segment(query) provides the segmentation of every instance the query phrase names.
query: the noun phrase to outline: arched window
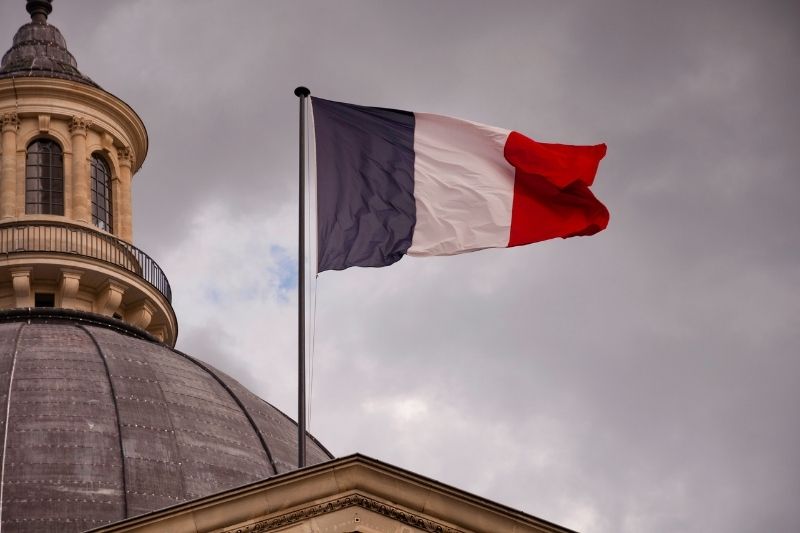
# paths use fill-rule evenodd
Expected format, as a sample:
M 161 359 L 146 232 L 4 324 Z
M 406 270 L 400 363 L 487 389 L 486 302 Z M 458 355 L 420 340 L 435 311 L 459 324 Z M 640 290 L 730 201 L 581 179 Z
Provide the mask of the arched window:
M 101 229 L 111 232 L 113 227 L 112 203 L 111 173 L 108 165 L 104 159 L 96 154 L 92 154 L 91 161 L 91 179 L 92 201 L 92 223 Z
M 63 159 L 62 148 L 55 142 L 48 139 L 36 139 L 27 147 L 26 168 L 26 196 L 25 213 L 30 214 L 41 214 L 64 215 Z

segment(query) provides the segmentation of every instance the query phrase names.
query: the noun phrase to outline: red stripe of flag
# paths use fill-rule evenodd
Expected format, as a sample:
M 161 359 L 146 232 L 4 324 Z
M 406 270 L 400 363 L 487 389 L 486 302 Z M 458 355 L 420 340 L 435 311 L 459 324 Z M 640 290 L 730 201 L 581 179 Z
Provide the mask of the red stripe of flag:
M 610 215 L 606 207 L 593 195 L 588 186 L 592 184 L 600 161 L 606 154 L 606 144 L 591 146 L 578 146 L 540 143 L 516 132 L 510 132 L 504 148 L 504 157 L 515 169 L 515 177 L 511 227 L 508 247 L 517 246 L 559 237 L 565 238 L 574 236 L 593 235 L 607 227 Z

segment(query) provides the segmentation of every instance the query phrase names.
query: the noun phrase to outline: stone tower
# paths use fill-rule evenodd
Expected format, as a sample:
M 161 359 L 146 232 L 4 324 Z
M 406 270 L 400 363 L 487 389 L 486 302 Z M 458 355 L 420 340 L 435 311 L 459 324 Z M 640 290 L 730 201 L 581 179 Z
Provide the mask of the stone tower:
M 81 73 L 59 30 L 48 22 L 51 0 L 27 0 L 31 21 L 20 27 L 0 65 L 0 117 L 2 121 L 0 180 L 0 532 L 82 531 L 297 469 L 297 424 L 281 412 L 212 366 L 173 349 L 178 331 L 168 279 L 153 259 L 132 244 L 131 181 L 147 154 L 148 140 L 144 125 L 132 108 Z M 312 436 L 307 437 L 309 466 L 333 458 Z
M 0 117 L 2 124 L 0 191 L 0 309 L 42 307 L 80 310 L 116 318 L 144 330 L 172 347 L 177 339 L 177 321 L 171 305 L 170 283 L 156 262 L 132 244 L 131 179 L 143 163 L 148 147 L 147 131 L 138 115 L 123 101 L 102 89 L 80 71 L 59 30 L 46 21 L 52 9 L 50 0 L 31 0 L 26 3 L 32 20 L 20 28 L 0 65 Z

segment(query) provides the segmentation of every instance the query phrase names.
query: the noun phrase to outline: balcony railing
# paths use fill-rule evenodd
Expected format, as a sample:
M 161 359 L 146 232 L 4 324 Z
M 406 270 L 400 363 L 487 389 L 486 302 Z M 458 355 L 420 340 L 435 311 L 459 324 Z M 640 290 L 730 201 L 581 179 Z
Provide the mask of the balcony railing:
M 171 302 L 171 290 L 169 282 L 163 271 L 155 261 L 145 253 L 131 244 L 104 233 L 81 226 L 66 223 L 33 221 L 31 222 L 13 222 L 0 224 L 0 254 L 7 255 L 26 253 L 54 253 L 84 256 L 120 267 L 138 276 L 158 290 Z

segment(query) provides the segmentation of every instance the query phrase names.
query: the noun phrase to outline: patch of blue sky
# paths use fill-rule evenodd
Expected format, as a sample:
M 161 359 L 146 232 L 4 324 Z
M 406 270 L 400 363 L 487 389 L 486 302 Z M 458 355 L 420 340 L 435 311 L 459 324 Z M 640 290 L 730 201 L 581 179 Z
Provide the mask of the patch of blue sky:
M 273 300 L 283 304 L 287 303 L 292 293 L 296 291 L 298 278 L 297 269 L 297 259 L 289 249 L 278 245 L 270 245 L 267 254 L 257 257 L 251 257 L 249 261 L 258 261 L 257 270 L 244 269 L 235 275 L 250 277 L 256 272 L 262 272 L 260 279 L 238 280 L 233 282 L 232 286 L 218 285 L 213 281 L 203 287 L 202 292 L 205 303 L 212 305 L 218 305 L 234 301 L 248 302 L 256 300 Z
M 204 291 L 204 299 L 209 303 L 213 304 L 217 304 L 221 303 L 222 299 L 222 295 L 218 287 L 212 286 L 207 286 Z
M 268 269 L 269 273 L 277 278 L 277 295 L 279 300 L 283 302 L 287 301 L 288 297 L 291 292 L 296 290 L 298 280 L 297 265 L 296 257 L 291 254 L 287 248 L 277 245 L 272 245 L 270 248 L 270 254 L 272 262 Z

